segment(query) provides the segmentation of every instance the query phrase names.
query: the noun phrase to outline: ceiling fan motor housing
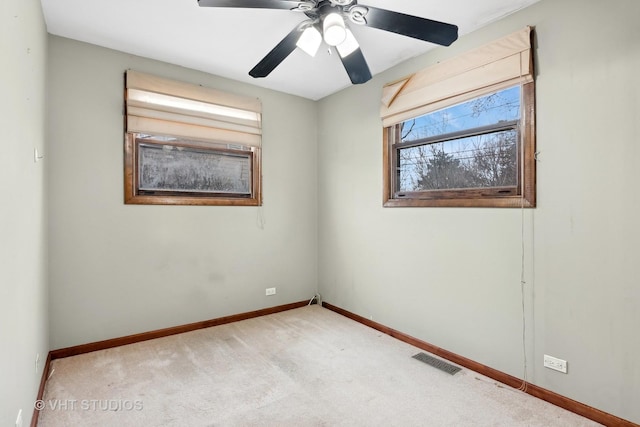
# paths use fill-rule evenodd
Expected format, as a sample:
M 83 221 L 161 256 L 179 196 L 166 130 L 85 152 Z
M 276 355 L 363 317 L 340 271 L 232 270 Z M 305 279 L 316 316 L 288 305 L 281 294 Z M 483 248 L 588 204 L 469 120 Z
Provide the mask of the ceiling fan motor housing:
M 345 6 L 349 5 L 353 3 L 357 3 L 357 1 L 355 0 L 329 0 L 333 5 L 340 6 Z

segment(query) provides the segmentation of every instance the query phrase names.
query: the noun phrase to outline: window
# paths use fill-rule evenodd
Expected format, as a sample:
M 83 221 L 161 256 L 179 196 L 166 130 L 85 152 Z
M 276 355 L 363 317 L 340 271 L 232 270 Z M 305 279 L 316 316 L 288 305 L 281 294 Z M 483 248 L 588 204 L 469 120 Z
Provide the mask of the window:
M 256 206 L 261 204 L 261 107 L 259 101 L 193 85 L 186 84 L 132 71 L 126 71 L 126 103 L 127 113 L 125 143 L 125 204 L 167 204 Z
M 387 86 L 383 99 L 382 117 L 385 125 L 384 138 L 384 207 L 419 206 L 535 207 L 535 176 L 534 87 L 530 49 L 530 27 L 525 30 L 460 57 L 424 70 L 411 77 Z

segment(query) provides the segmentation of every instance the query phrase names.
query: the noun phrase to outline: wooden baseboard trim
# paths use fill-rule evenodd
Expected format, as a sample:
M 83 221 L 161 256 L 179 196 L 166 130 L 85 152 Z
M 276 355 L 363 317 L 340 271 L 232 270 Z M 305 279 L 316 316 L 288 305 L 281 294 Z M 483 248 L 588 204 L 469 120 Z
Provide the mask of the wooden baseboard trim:
M 197 330 L 267 315 L 302 307 L 308 304 L 310 301 L 302 301 L 243 313 L 202 321 L 184 325 L 166 328 L 127 336 L 95 342 L 50 351 L 50 356 L 51 360 L 73 356 L 135 343 Z
M 39 387 L 37 396 L 36 401 L 42 400 L 44 392 L 45 385 L 50 373 L 51 360 L 52 360 L 50 351 L 47 356 L 42 375 Z M 34 409 L 32 414 L 30 426 L 33 427 L 37 427 L 39 416 L 40 411 L 35 409 L 35 402 L 34 404 Z
M 514 388 L 523 388 L 526 393 L 606 426 L 627 427 L 640 427 L 640 425 L 589 406 L 530 383 L 525 383 L 520 379 L 500 371 L 413 337 L 401 332 L 326 302 L 322 302 L 322 306 L 328 309 L 381 332 L 461 366 L 474 371 Z

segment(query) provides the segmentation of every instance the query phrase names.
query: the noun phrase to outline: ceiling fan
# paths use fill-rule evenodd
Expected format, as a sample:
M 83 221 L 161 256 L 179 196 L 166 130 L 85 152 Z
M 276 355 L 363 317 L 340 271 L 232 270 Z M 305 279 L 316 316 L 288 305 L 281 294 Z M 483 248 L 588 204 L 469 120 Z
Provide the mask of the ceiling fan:
M 198 0 L 199 6 L 206 7 L 283 9 L 302 13 L 307 17 L 277 44 L 248 74 L 255 78 L 266 77 L 290 54 L 298 47 L 313 57 L 323 41 L 328 45 L 336 48 L 342 63 L 353 84 L 361 84 L 371 79 L 372 75 L 357 41 L 348 27 L 347 22 L 379 29 L 441 45 L 448 46 L 458 38 L 458 26 L 370 6 L 359 5 L 357 0 L 309 0 L 305 1 L 281 0 Z

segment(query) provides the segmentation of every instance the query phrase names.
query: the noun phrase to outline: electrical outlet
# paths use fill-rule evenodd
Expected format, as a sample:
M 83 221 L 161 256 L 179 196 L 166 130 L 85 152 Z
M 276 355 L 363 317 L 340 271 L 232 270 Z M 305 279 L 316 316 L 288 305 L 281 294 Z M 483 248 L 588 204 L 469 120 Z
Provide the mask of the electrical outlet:
M 15 427 L 23 427 L 22 410 L 20 409 L 17 416 L 15 424 Z
M 39 371 L 39 361 L 40 357 L 39 353 L 36 354 L 35 363 L 35 368 L 37 374 Z
M 266 296 L 276 295 L 276 288 L 274 287 L 272 288 L 266 288 Z
M 544 367 L 558 371 L 567 374 L 567 361 L 553 357 L 548 355 L 544 355 Z

